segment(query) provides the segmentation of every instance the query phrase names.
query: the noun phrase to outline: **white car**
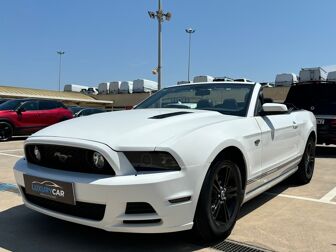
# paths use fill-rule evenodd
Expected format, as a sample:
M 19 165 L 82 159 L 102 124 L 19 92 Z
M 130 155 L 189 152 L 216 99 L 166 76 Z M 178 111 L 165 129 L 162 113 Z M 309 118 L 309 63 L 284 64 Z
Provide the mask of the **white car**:
M 204 239 L 209 240 L 226 237 L 230 234 L 242 204 L 292 175 L 302 184 L 308 183 L 313 176 L 316 136 L 316 123 L 314 115 L 309 111 L 289 109 L 284 104 L 264 103 L 262 88 L 259 83 L 213 82 L 209 83 L 183 85 L 165 88 L 151 96 L 132 110 L 106 113 L 65 121 L 42 130 L 29 137 L 25 143 L 25 156 L 15 164 L 14 171 L 17 183 L 26 206 L 39 212 L 61 219 L 110 231 L 122 232 L 151 233 L 171 232 L 192 229 Z

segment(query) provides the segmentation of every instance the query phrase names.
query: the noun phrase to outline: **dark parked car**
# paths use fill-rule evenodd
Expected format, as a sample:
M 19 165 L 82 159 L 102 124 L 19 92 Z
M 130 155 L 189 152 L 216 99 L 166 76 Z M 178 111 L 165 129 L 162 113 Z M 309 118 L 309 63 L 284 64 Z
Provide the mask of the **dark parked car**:
M 285 101 L 289 106 L 293 105 L 297 108 L 311 111 L 315 116 L 317 120 L 317 142 L 320 144 L 336 144 L 336 83 L 332 82 L 320 82 L 318 83 L 301 83 L 291 87 Z
M 69 106 L 67 107 L 73 114 L 74 115 L 78 112 L 84 109 L 84 107 L 76 106 Z
M 8 99 L 0 98 L 0 104 L 1 104 L 11 99 Z
M 99 113 L 107 112 L 106 111 L 102 109 L 92 108 L 85 108 L 81 110 L 74 114 L 75 118 L 76 117 L 86 116 Z
M 48 100 L 24 99 L 15 99 L 0 104 L 0 141 L 4 141 L 10 139 L 14 135 L 28 135 L 48 126 L 74 117 L 72 114 L 64 105 L 64 104 L 58 101 Z

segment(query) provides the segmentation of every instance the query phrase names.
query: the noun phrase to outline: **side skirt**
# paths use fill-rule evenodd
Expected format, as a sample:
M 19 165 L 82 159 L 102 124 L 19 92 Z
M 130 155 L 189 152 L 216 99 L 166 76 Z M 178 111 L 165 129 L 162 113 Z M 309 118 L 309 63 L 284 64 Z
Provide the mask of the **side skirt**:
M 246 192 L 243 203 L 244 203 L 253 198 L 266 191 L 272 187 L 279 183 L 296 172 L 298 169 L 298 163 L 300 162 L 301 158 L 302 157 L 299 157 L 275 169 L 272 169 L 271 172 L 268 172 L 260 176 L 257 177 L 259 178 L 252 179 L 247 182 Z

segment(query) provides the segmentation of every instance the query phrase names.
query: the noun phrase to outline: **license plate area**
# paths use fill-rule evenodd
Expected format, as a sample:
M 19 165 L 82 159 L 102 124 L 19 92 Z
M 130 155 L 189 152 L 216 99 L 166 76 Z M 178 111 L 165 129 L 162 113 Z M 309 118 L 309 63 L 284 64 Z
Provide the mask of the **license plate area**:
M 24 180 L 25 188 L 26 193 L 32 195 L 51 200 L 67 204 L 74 205 L 76 204 L 73 183 L 71 183 L 60 181 L 32 176 L 24 174 L 23 176 Z

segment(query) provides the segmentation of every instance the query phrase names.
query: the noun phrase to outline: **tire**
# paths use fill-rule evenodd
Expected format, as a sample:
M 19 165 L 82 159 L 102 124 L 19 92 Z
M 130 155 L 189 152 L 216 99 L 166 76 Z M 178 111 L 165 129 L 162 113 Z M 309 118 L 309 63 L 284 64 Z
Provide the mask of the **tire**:
M 309 183 L 313 175 L 315 162 L 315 152 L 316 146 L 315 141 L 313 137 L 309 137 L 309 138 L 306 145 L 304 153 L 300 162 L 298 166 L 298 170 L 295 174 L 295 178 L 297 183 L 303 185 Z
M 197 236 L 201 238 L 203 242 L 209 242 L 227 238 L 230 234 L 235 224 L 243 198 L 244 193 L 242 187 L 242 181 L 239 167 L 234 162 L 227 160 L 220 161 L 211 166 L 205 178 L 200 194 L 194 219 L 194 223 L 193 230 Z
M 6 122 L 0 122 L 0 141 L 6 141 L 12 138 L 13 134 L 13 129 L 12 125 Z

